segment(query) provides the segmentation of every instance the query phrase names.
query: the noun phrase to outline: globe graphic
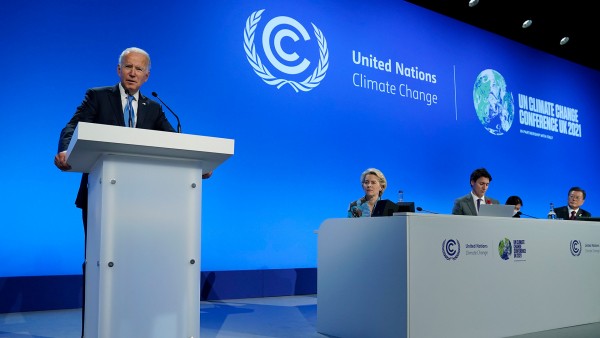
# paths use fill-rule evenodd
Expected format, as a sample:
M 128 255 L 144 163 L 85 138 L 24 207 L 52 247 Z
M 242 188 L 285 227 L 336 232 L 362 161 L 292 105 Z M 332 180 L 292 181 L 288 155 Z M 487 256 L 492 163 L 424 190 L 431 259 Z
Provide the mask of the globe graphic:
M 502 135 L 510 130 L 514 117 L 514 102 L 512 93 L 507 91 L 507 86 L 505 81 L 501 74 L 492 69 L 486 69 L 479 74 L 474 85 L 473 92 L 473 97 L 475 109 L 479 120 L 486 129 L 493 135 Z
M 511 241 L 507 238 L 505 238 L 499 242 L 498 247 L 498 252 L 500 257 L 504 260 L 508 260 L 512 254 L 512 246 Z

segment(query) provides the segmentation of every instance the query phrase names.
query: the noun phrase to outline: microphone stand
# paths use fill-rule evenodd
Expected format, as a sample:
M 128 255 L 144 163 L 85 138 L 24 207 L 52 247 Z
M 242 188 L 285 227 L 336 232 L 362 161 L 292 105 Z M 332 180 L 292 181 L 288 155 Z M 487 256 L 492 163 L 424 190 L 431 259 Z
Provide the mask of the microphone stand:
M 538 219 L 538 217 L 530 216 L 532 215 L 525 214 L 519 211 L 516 215 L 519 215 L 519 217 L 521 216 L 525 216 L 529 218 Z
M 177 132 L 180 133 L 181 133 L 181 126 L 179 118 L 168 105 L 165 104 L 158 96 L 156 92 L 152 92 L 152 95 L 158 99 L 175 117 L 177 121 Z
M 433 214 L 439 214 L 439 213 L 431 211 L 424 209 L 421 207 L 417 207 L 416 210 L 420 212 L 423 212 Z

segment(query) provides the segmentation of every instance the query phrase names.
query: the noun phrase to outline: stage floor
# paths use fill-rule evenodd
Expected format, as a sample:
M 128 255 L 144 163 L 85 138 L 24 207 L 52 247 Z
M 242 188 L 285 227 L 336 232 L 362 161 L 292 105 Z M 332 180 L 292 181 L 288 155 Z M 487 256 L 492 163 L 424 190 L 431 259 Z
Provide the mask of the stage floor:
M 266 337 L 296 338 L 329 337 L 316 332 L 317 314 L 317 295 L 298 296 L 272 297 L 221 301 L 201 301 L 201 338 L 257 338 Z M 80 323 L 81 309 L 62 310 L 0 314 L 0 338 L 80 338 Z M 516 336 L 511 338 L 600 338 L 600 323 L 586 325 Z

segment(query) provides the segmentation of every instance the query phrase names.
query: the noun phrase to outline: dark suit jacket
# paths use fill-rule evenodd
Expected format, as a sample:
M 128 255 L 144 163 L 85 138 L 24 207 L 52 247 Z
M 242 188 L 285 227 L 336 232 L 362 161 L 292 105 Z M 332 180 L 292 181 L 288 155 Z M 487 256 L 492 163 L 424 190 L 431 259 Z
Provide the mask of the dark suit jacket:
M 472 197 L 471 193 L 456 199 L 452 210 L 452 214 L 459 215 L 477 215 L 476 205 Z M 485 196 L 485 204 L 499 204 L 499 201 L 490 197 Z
M 568 206 L 563 206 L 554 209 L 556 214 L 557 218 L 566 220 L 570 219 L 570 215 L 568 210 Z M 588 218 L 592 216 L 591 213 L 581 208 L 580 207 L 578 211 L 576 214 L 576 218 Z
M 72 118 L 62 130 L 58 145 L 58 153 L 67 149 L 72 137 L 74 130 L 79 122 L 85 122 L 119 126 L 125 126 L 124 114 L 118 84 L 114 86 L 92 88 L 87 90 L 83 102 L 77 109 Z M 138 102 L 138 107 L 136 112 L 137 118 L 136 128 L 148 129 L 172 132 L 175 131 L 167 119 L 160 104 L 143 96 L 140 90 Z M 83 174 L 75 203 L 78 208 L 87 209 L 87 196 L 88 198 L 87 184 L 88 174 Z

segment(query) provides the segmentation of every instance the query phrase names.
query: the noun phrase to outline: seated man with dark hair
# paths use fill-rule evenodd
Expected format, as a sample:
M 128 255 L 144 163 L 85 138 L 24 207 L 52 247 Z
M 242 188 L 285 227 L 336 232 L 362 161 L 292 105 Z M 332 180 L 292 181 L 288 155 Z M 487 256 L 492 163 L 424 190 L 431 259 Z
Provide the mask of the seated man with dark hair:
M 581 208 L 585 201 L 586 195 L 586 191 L 579 187 L 572 187 L 568 193 L 568 205 L 556 208 L 554 209 L 558 219 L 571 220 L 582 218 L 588 218 L 592 216 L 591 213 Z
M 491 174 L 484 168 L 478 168 L 472 172 L 470 178 L 471 192 L 466 195 L 456 199 L 452 210 L 452 214 L 459 215 L 478 215 L 480 204 L 499 204 L 499 201 L 490 197 L 486 197 L 485 194 L 487 191 L 492 180 Z

